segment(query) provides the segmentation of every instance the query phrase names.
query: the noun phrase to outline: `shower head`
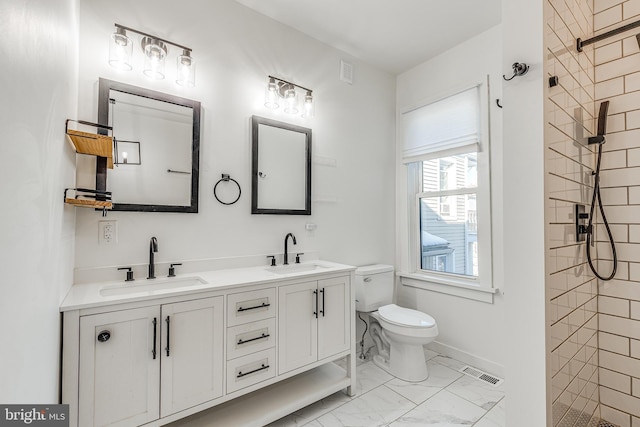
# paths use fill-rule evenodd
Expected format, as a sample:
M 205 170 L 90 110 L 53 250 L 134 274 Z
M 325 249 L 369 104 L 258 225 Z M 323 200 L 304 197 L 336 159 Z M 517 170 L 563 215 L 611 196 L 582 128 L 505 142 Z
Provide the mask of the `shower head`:
M 597 136 L 591 137 L 588 138 L 588 144 L 603 144 L 605 141 L 604 135 L 606 134 L 606 124 L 609 104 L 609 100 L 601 102 L 598 117 L 597 132 Z

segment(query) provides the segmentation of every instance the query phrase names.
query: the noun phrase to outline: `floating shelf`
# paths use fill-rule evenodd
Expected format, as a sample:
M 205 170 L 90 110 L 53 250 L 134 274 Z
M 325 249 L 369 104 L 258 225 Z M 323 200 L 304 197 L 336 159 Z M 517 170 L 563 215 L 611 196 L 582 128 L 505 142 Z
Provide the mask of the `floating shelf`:
M 80 207 L 92 208 L 105 210 L 112 209 L 113 205 L 111 199 L 112 193 L 109 192 L 77 188 L 66 188 L 64 194 L 64 202 L 73 205 Z M 75 194 L 67 194 L 72 191 Z
M 110 130 L 113 128 L 101 125 L 84 121 L 68 120 L 66 122 L 66 134 L 68 139 L 77 153 L 97 156 L 107 158 L 107 167 L 113 169 L 113 138 L 112 136 L 80 131 L 68 128 L 69 121 L 76 122 L 85 125 Z

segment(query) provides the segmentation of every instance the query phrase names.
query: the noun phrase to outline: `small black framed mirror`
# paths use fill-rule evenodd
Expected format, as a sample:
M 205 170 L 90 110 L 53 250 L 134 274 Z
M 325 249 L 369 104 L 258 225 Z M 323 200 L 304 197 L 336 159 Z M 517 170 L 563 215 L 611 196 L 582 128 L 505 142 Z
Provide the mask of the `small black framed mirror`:
M 312 133 L 311 129 L 253 115 L 252 120 L 252 214 L 311 215 L 311 173 Z
M 198 201 L 201 102 L 100 78 L 98 100 L 98 122 L 113 127 L 114 147 L 114 169 L 107 169 L 107 159 L 98 157 L 96 169 L 96 190 L 112 191 L 113 211 L 164 212 L 198 213 Z

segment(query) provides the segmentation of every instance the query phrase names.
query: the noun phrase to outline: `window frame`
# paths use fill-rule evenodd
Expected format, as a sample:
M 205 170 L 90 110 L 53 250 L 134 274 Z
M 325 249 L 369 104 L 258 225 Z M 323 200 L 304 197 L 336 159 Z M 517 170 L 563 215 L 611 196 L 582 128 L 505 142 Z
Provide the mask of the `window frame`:
M 489 303 L 493 303 L 493 295 L 499 290 L 493 286 L 492 222 L 491 209 L 492 202 L 491 193 L 491 167 L 489 99 L 488 75 L 487 80 L 455 90 L 451 90 L 439 97 L 404 110 L 401 114 L 439 101 L 476 87 L 479 92 L 479 140 L 477 144 L 477 186 L 471 191 L 465 188 L 453 190 L 432 192 L 423 192 L 422 162 L 426 160 L 439 159 L 473 151 L 475 144 L 437 151 L 405 164 L 408 211 L 407 231 L 409 248 L 408 271 L 399 273 L 403 285 L 426 289 Z M 436 197 L 444 193 L 453 195 L 475 193 L 477 217 L 483 222 L 477 222 L 478 262 L 478 276 L 467 276 L 455 273 L 426 270 L 421 269 L 422 255 L 421 246 L 420 199 L 426 195 Z

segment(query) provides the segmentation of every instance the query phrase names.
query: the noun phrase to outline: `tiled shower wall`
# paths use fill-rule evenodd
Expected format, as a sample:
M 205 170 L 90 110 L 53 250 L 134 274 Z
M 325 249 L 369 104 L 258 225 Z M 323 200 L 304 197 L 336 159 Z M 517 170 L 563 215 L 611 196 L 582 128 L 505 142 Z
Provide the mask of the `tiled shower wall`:
M 546 58 L 545 71 L 548 77 L 557 76 L 560 85 L 547 88 L 548 97 L 545 102 L 546 126 L 545 131 L 546 243 L 547 262 L 546 281 L 548 336 L 547 342 L 552 405 L 552 426 L 579 427 L 597 424 L 600 415 L 598 391 L 598 350 L 597 284 L 586 263 L 584 242 L 576 243 L 573 208 L 576 203 L 588 205 L 592 188 L 593 152 L 586 145 L 586 137 L 592 134 L 594 129 L 594 50 L 592 46 L 586 47 L 580 55 L 575 48 L 576 38 L 593 35 L 593 0 L 545 0 L 545 52 Z
M 640 427 L 640 52 L 634 31 L 597 43 L 595 53 L 596 108 L 602 100 L 610 100 L 607 141 L 604 146 L 601 180 L 603 202 L 606 214 L 612 229 L 619 259 L 618 271 L 614 279 L 600 287 L 599 298 L 599 327 L 600 397 L 602 417 L 623 427 Z M 640 0 L 594 0 L 594 26 L 596 31 L 607 31 L 640 19 Z M 598 227 L 598 258 L 610 260 L 611 256 L 604 228 Z M 612 262 L 603 261 L 598 264 L 605 274 L 609 274 Z

